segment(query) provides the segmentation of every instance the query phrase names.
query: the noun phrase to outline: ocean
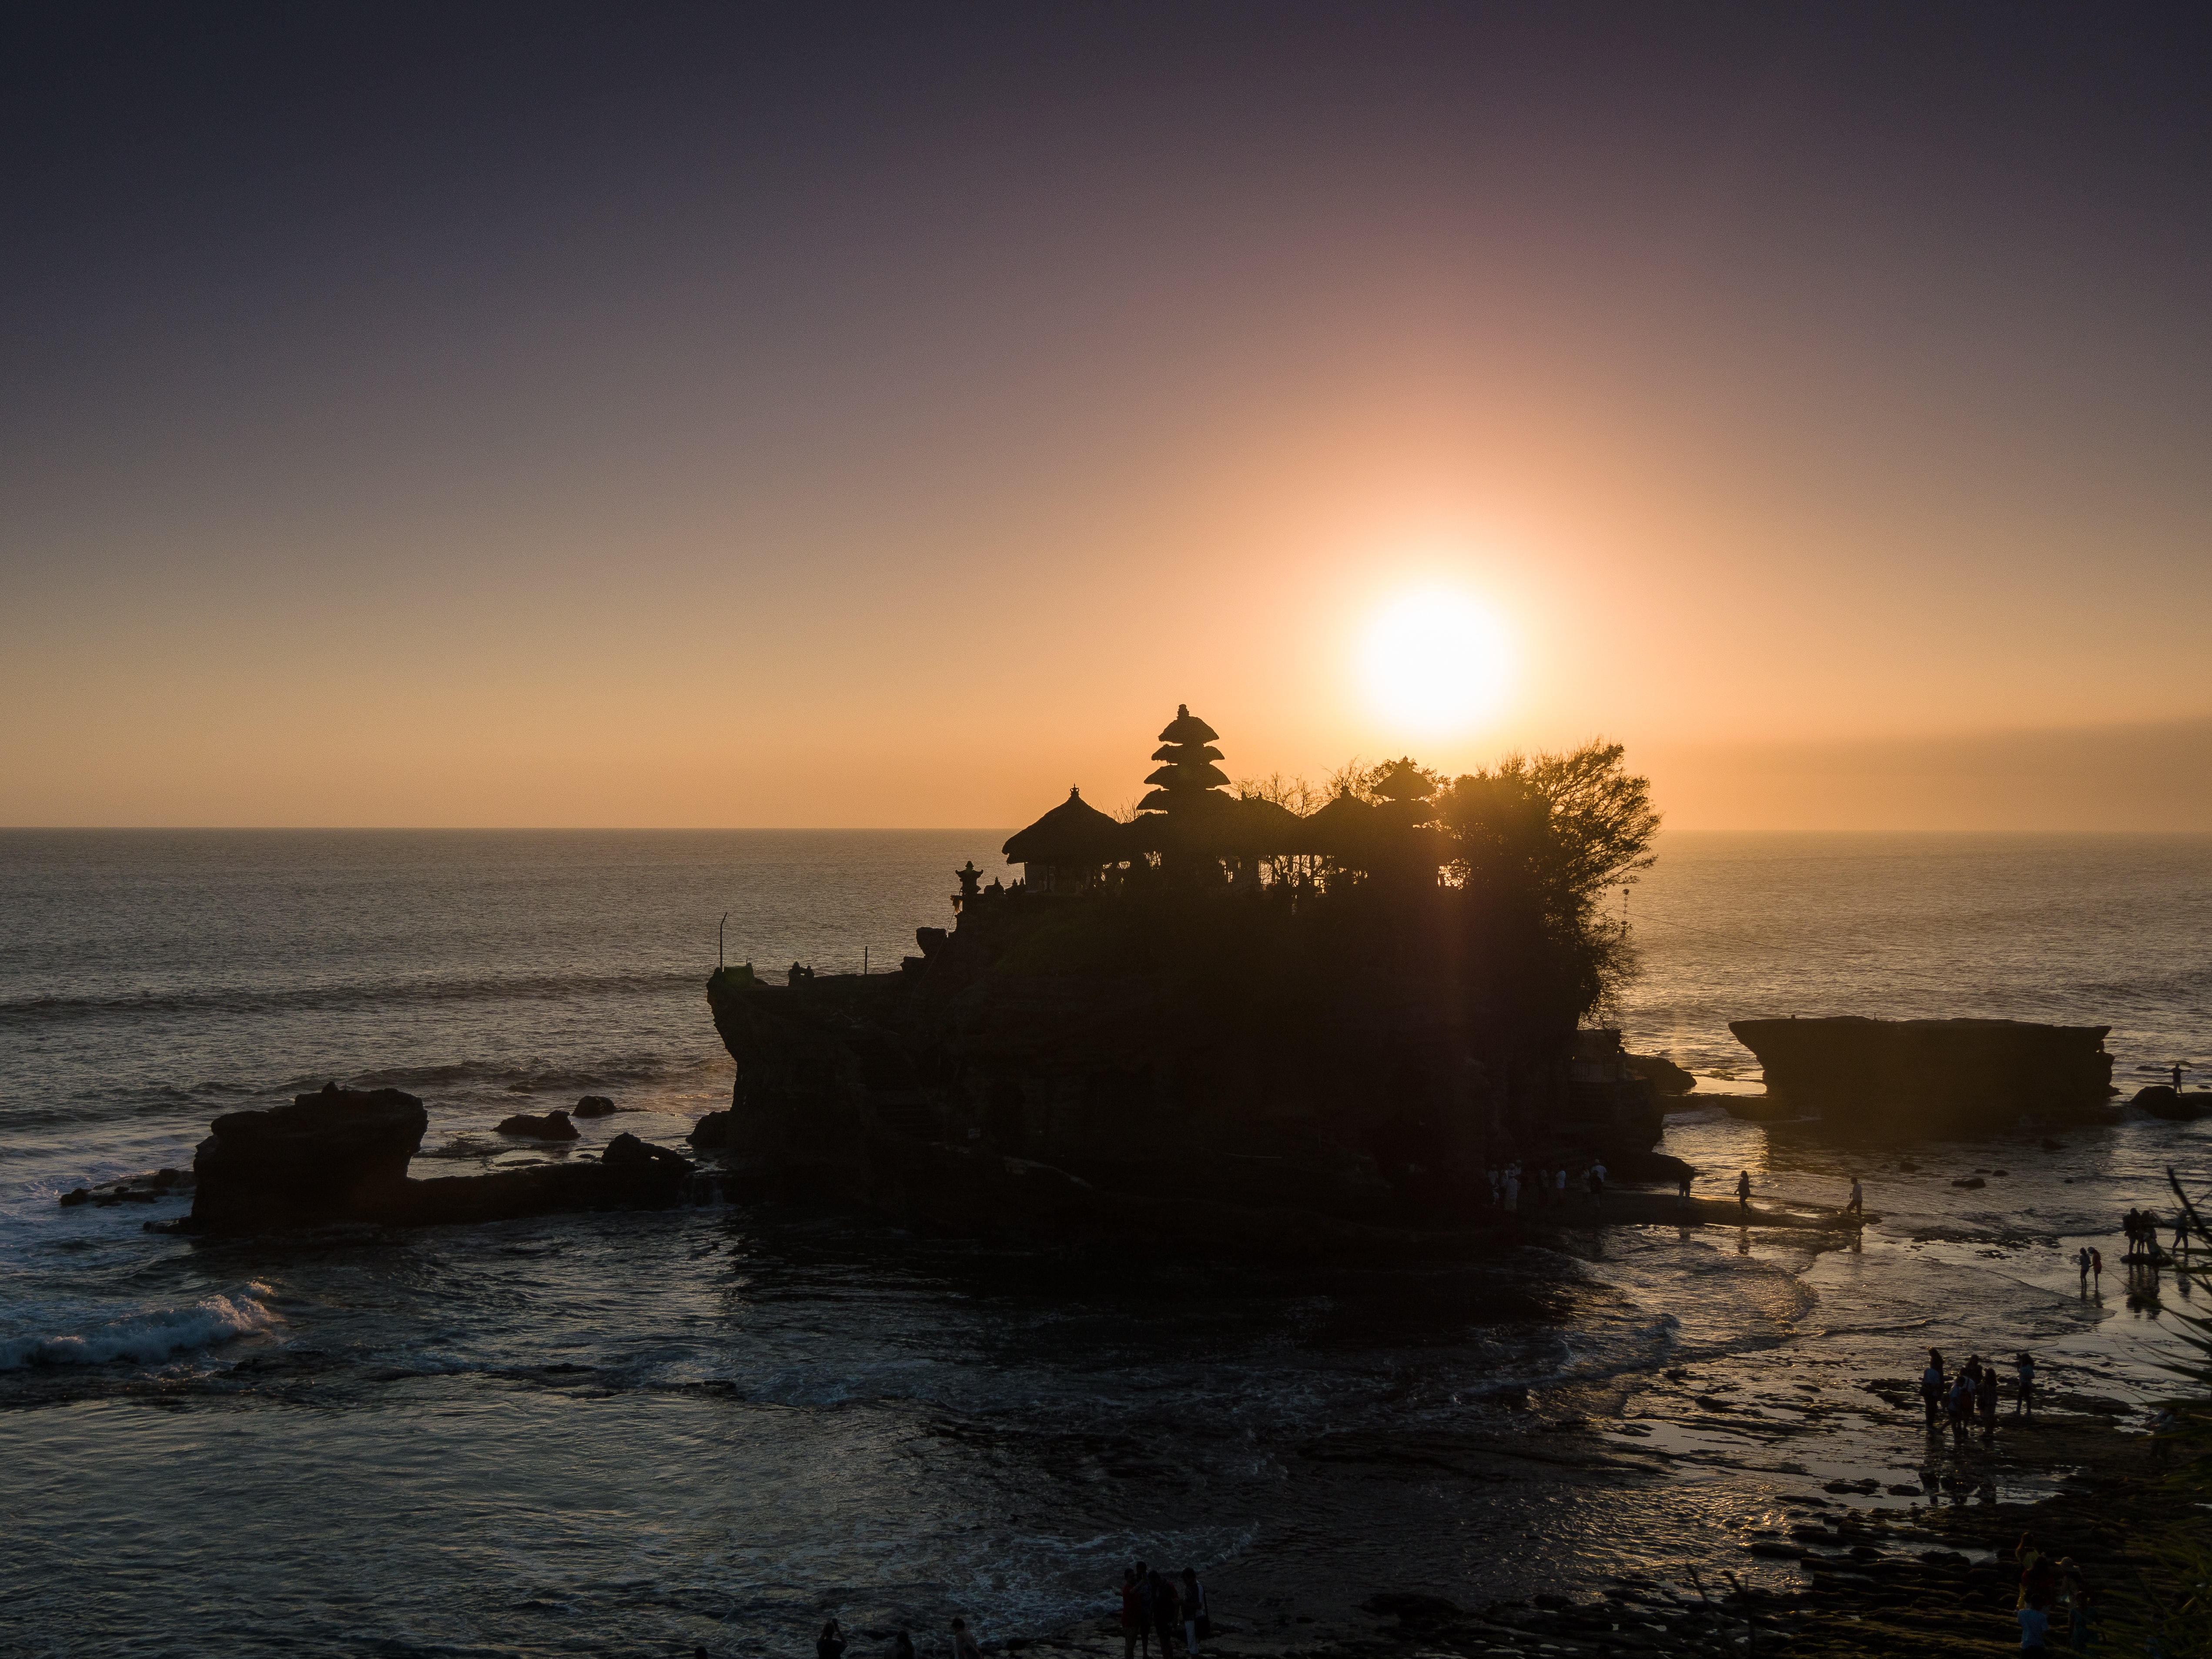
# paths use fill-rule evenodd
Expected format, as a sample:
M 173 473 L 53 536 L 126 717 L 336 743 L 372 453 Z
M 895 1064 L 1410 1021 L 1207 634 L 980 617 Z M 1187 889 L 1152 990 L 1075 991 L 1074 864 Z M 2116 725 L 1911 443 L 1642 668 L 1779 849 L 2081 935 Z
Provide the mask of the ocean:
M 1765 1231 L 1615 1226 L 1448 1267 L 1290 1273 L 1200 1260 L 1118 1260 L 913 1237 L 868 1219 L 768 1205 L 373 1235 L 198 1244 L 141 1229 L 164 1207 L 59 1208 L 71 1188 L 188 1162 L 210 1117 L 337 1081 L 409 1089 L 430 1105 L 426 1154 L 480 1168 L 537 1154 L 497 1144 L 498 1117 L 607 1093 L 618 1115 L 580 1123 L 587 1146 L 625 1130 L 673 1145 L 732 1083 L 702 999 L 718 949 L 766 969 L 895 970 L 916 926 L 944 924 L 961 862 L 994 867 L 1000 831 L 672 833 L 0 832 L 0 1500 L 21 1523 L 0 1566 L 0 1652 L 49 1655 L 777 1653 L 800 1650 L 826 1616 L 939 1649 L 957 1613 L 997 1642 L 1105 1615 L 1129 1560 L 1200 1567 L 1224 1624 L 1296 1638 L 1357 1628 L 1369 1594 L 1410 1589 L 1467 1603 L 1715 1566 L 1787 1574 L 1742 1545 L 1870 1475 L 1886 1506 L 2018 1495 L 2051 1477 L 1998 1452 L 1948 1463 L 1867 1389 L 1916 1374 L 1923 1351 L 2039 1353 L 2051 1392 L 2132 1413 L 2156 1390 L 2177 1285 L 2077 1285 L 2071 1254 L 2094 1242 L 2115 1265 L 2119 1212 L 2160 1199 L 2167 1166 L 2205 1181 L 2209 1129 L 2130 1115 L 2113 1127 L 1905 1149 L 1842 1144 L 1815 1124 L 1753 1125 L 1692 1097 L 1664 1142 L 1713 1190 L 1747 1168 L 1764 1200 L 1834 1205 L 1856 1172 L 1878 1218 L 1860 1243 Z M 1671 836 L 1625 909 L 1645 972 L 1613 1012 L 1638 1050 L 1670 1054 L 1722 1094 L 1757 1085 L 1726 1021 L 1760 1014 L 1992 1015 L 2107 1025 L 2123 1093 L 2181 1063 L 2202 1083 L 2212 1032 L 2212 837 Z

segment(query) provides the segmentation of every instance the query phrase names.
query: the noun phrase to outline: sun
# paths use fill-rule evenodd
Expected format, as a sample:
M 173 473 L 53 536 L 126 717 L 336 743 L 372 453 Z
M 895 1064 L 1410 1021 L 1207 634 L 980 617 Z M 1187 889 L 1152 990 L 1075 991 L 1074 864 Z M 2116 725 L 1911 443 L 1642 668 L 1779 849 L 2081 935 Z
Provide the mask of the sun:
M 1358 659 L 1361 683 L 1375 713 L 1395 727 L 1436 737 L 1465 732 L 1495 716 L 1505 701 L 1512 669 L 1511 640 L 1499 616 L 1474 594 L 1451 585 L 1436 584 L 1403 592 L 1384 603 L 1370 618 L 1361 640 Z

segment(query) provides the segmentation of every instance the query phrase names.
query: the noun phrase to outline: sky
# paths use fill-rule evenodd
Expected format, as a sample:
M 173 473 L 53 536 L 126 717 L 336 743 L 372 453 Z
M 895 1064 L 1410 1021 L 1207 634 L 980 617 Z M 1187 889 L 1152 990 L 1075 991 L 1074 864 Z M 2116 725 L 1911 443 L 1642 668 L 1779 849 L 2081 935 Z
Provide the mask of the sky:
M 1018 825 L 1079 787 L 1109 810 L 1139 796 L 1158 731 L 1185 702 L 1218 729 L 1232 777 L 1305 774 L 1402 753 L 1455 773 L 1516 750 L 1620 740 L 1675 829 L 2212 829 L 2212 106 L 2200 91 L 2209 25 L 2184 8 L 1455 5 L 407 6 L 11 7 L 0 44 L 0 823 L 23 825 Z M 1486 618 L 1459 646 L 1373 632 L 1427 594 Z M 1480 693 L 1431 705 L 1376 679 L 1436 650 Z

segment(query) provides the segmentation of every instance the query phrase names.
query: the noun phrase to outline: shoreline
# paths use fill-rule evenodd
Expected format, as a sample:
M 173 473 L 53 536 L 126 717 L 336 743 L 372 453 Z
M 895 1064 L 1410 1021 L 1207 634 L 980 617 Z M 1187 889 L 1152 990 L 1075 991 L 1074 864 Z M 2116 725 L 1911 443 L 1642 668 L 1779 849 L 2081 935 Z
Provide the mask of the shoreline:
M 1764 1528 L 1743 1542 L 1743 1564 L 1790 1562 L 1802 1577 L 1780 1589 L 1741 1582 L 1737 1574 L 1614 1572 L 1597 1595 L 1539 1595 L 1468 1607 L 1433 1595 L 1381 1585 L 1364 1593 L 1358 1620 L 1326 1620 L 1282 1611 L 1267 1620 L 1224 1615 L 1200 1653 L 1236 1659 L 1371 1659 L 1380 1656 L 1672 1653 L 1739 1654 L 1774 1644 L 1778 1651 L 1852 1659 L 1914 1651 L 2018 1653 L 2014 1551 L 2023 1532 L 2081 1566 L 2108 1622 L 2160 1541 L 2187 1532 L 2212 1542 L 2212 1516 L 2190 1513 L 2138 1527 L 2139 1517 L 2168 1510 L 2149 1436 L 2124 1432 L 2104 1413 L 2051 1411 L 2022 1421 L 2000 1419 L 2008 1461 L 2065 1476 L 2061 1491 L 2032 1503 L 1983 1500 L 1978 1492 L 1948 1492 L 1928 1507 L 1902 1510 L 1817 1499 L 1797 1501 L 1790 1524 Z M 1045 1638 L 1007 1640 L 1002 1649 L 1086 1659 L 1118 1659 L 1121 1638 L 1116 1618 L 1089 1620 Z M 2053 1617 L 2053 1649 L 2063 1647 L 2063 1613 Z

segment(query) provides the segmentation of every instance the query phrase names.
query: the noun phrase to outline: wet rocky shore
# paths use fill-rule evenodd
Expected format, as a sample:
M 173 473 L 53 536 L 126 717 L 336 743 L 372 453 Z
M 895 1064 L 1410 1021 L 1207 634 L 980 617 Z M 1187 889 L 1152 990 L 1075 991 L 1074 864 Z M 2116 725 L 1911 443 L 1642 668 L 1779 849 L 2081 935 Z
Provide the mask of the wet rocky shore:
M 2016 1547 L 2027 1532 L 2051 1555 L 2071 1558 L 2095 1589 L 2105 1617 L 2157 1566 L 2154 1550 L 2186 1531 L 2212 1545 L 2212 1521 L 2173 1498 L 2150 1437 L 2120 1430 L 2106 1413 L 2062 1411 L 2005 1427 L 2008 1460 L 2067 1475 L 2065 1488 L 2042 1503 L 1996 1502 L 1970 1492 L 1940 1493 L 1927 1508 L 1874 1508 L 1846 1493 L 1797 1505 L 1789 1521 L 1743 1540 L 1744 1565 L 1795 1564 L 1795 1583 L 1727 1571 L 1616 1574 L 1601 1591 L 1462 1605 L 1431 1594 L 1382 1588 L 1364 1597 L 1356 1619 L 1323 1621 L 1287 1608 L 1255 1618 L 1223 1617 L 1205 1651 L 1231 1659 L 1389 1659 L 1389 1656 L 1783 1653 L 1858 1659 L 1909 1653 L 2018 1653 Z M 1039 1641 L 1006 1643 L 1006 1649 L 1085 1659 L 1119 1659 L 1119 1624 L 1107 1620 Z M 2054 1647 L 2063 1648 L 2064 1613 L 2053 1615 Z

